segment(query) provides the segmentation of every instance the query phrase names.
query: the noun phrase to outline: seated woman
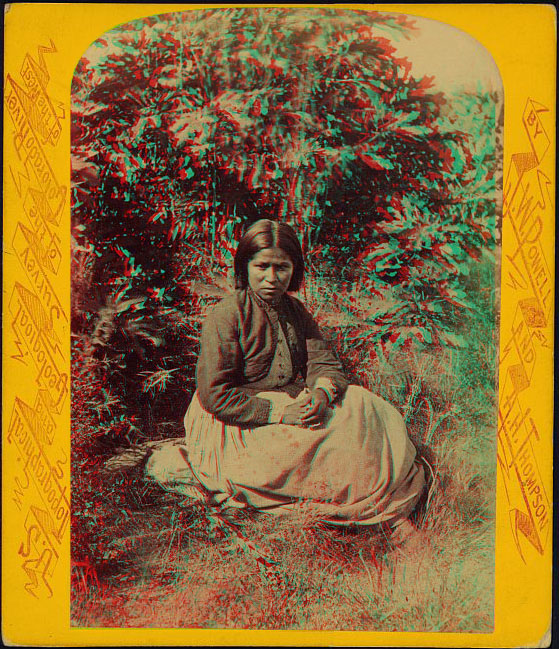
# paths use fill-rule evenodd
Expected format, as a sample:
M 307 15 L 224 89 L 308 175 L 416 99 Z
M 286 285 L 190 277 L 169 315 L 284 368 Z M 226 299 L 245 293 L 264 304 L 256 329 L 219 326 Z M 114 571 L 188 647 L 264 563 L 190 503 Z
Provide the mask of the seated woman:
M 262 219 L 251 226 L 239 243 L 234 262 L 236 290 L 210 311 L 201 330 L 201 350 L 196 369 L 197 389 L 185 417 L 187 459 L 193 474 L 218 503 L 230 507 L 250 507 L 273 514 L 308 508 L 319 520 L 338 525 L 371 525 L 385 522 L 401 530 L 411 526 L 407 519 L 425 487 L 424 471 L 398 411 L 386 401 L 363 388 L 348 384 L 340 365 L 322 337 L 317 325 L 301 302 L 288 294 L 298 290 L 304 278 L 304 260 L 296 233 L 286 224 Z

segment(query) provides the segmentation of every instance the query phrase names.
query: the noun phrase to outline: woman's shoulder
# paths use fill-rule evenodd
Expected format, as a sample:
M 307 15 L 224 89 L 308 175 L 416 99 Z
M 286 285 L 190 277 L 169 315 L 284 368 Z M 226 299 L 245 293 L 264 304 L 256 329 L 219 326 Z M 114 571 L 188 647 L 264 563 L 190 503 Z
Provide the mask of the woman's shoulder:
M 289 295 L 289 304 L 295 320 L 298 324 L 298 326 L 304 329 L 310 337 L 315 337 L 319 335 L 319 326 L 314 317 L 301 300 Z
M 246 292 L 241 289 L 237 289 L 227 294 L 218 302 L 208 310 L 207 317 L 216 318 L 220 320 L 226 320 L 231 321 L 237 318 L 239 313 L 243 310 L 243 306 L 246 300 Z
M 297 314 L 303 317 L 312 317 L 308 310 L 302 301 L 292 295 L 287 295 L 289 305 Z

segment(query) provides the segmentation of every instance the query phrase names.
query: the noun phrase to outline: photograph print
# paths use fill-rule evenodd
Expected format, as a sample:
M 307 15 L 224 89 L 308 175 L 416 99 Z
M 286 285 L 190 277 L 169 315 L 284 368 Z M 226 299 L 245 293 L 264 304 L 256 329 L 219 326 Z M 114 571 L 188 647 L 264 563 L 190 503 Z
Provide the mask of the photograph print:
M 76 67 L 72 84 L 71 143 L 72 207 L 71 623 L 73 627 L 271 629 L 492 633 L 494 623 L 495 504 L 503 94 L 499 72 L 489 53 L 470 35 L 444 23 L 400 13 L 342 9 L 229 7 L 150 16 L 114 27 L 91 44 Z

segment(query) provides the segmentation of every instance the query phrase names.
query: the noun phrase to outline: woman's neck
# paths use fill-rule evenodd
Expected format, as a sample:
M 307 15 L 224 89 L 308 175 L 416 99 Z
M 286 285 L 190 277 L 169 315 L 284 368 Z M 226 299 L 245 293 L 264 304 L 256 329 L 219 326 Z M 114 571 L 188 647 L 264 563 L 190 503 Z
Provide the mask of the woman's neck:
M 247 290 L 252 297 L 261 307 L 265 309 L 269 309 L 278 310 L 282 303 L 285 295 L 282 295 L 278 298 L 272 301 L 265 300 L 256 294 L 256 292 L 248 285 Z

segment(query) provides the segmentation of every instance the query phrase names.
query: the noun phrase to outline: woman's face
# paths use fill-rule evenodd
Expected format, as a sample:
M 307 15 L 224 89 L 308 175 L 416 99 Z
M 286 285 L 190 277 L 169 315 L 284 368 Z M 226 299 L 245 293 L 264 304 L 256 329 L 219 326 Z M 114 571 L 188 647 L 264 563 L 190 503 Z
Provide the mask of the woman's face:
M 248 282 L 251 289 L 262 299 L 268 302 L 275 302 L 286 292 L 291 280 L 294 268 L 293 263 L 288 255 L 280 248 L 273 247 L 262 249 L 252 257 L 248 264 Z

